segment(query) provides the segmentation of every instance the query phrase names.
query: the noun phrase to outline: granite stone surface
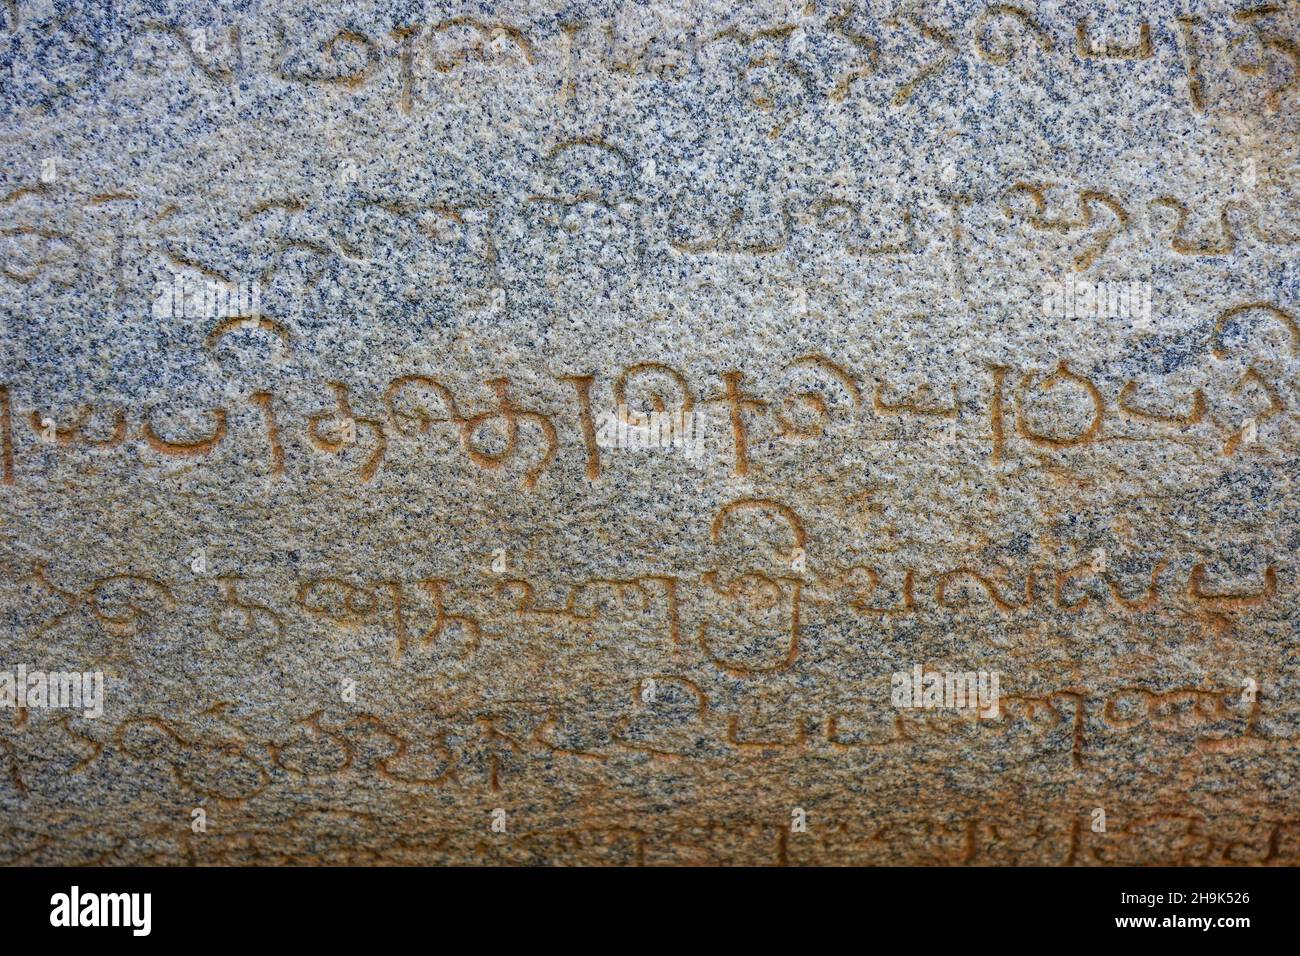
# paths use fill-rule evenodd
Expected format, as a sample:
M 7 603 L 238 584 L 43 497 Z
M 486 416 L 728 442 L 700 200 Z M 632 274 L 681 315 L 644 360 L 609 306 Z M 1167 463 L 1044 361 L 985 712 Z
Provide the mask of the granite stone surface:
M 1300 862 L 1300 511 L 1300 5 L 1209 0 L 982 2 L 179 2 L 7 0 L 0 13 L 0 860 L 8 864 L 1295 864 Z

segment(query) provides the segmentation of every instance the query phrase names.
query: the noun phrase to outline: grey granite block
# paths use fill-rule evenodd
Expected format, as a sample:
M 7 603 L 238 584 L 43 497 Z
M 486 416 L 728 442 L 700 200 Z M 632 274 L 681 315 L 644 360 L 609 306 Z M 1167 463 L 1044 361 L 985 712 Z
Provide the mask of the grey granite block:
M 0 13 L 0 861 L 19 864 L 466 863 L 1294 864 L 1300 860 L 1300 628 L 1296 612 L 1300 409 L 1300 7 L 1244 7 L 1216 0 L 941 2 L 214 3 L 9 0 Z

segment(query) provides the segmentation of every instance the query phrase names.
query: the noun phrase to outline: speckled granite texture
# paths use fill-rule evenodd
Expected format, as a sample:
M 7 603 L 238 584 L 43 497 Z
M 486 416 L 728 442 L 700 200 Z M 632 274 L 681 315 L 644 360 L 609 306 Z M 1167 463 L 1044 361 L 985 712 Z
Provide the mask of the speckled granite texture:
M 1300 377 L 1300 6 L 1179 2 L 564 3 L 6 2 L 0 26 L 0 671 L 102 673 L 102 716 L 16 695 L 0 711 L 0 859 L 9 864 L 478 863 L 1293 864 L 1300 861 L 1300 636 L 1296 615 Z M 998 676 L 997 715 L 900 703 L 898 679 L 967 672 Z M 677 424 L 655 448 L 633 426 L 654 411 Z

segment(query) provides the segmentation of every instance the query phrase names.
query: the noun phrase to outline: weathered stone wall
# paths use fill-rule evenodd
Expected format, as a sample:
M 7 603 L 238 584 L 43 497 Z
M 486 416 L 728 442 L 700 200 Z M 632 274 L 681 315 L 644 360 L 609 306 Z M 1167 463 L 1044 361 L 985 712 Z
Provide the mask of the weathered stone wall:
M 12 863 L 534 862 L 685 863 L 1294 863 L 1300 860 L 1300 665 L 1295 605 L 1300 367 L 1300 9 L 1214 2 L 650 3 L 9 3 L 0 39 L 0 671 L 13 675 L 0 721 L 0 859 Z M 40 698 L 49 672 L 102 675 L 102 715 Z M 979 710 L 925 694 L 949 674 L 973 675 Z

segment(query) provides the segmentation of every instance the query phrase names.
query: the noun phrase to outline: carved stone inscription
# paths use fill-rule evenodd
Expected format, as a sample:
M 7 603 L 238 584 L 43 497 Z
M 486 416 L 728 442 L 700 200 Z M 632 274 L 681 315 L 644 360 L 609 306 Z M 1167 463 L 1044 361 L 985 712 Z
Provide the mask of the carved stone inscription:
M 643 3 L 9 3 L 0 6 L 0 862 L 15 864 L 383 863 L 1256 865 L 1300 863 L 1300 151 L 1300 7 L 1201 0 L 1040 4 L 689 0 Z

